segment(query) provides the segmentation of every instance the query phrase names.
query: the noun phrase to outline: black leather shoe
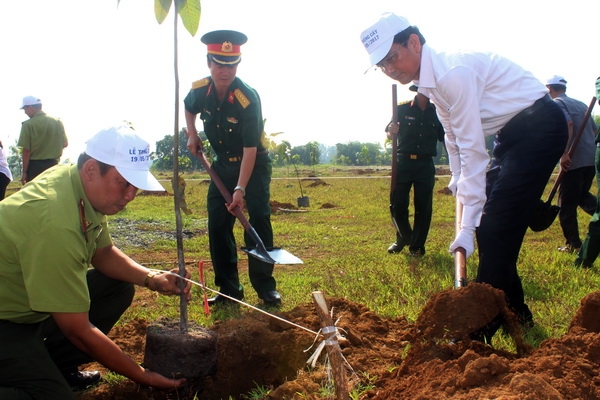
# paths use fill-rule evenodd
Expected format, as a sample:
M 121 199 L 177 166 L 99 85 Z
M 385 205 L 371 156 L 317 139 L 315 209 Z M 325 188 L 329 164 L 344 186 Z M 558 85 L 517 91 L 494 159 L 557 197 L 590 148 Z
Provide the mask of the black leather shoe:
M 491 346 L 492 338 L 497 331 L 502 326 L 503 320 L 502 316 L 499 313 L 493 320 L 483 327 L 471 333 L 470 336 L 471 339 L 485 343 Z
M 413 257 L 420 257 L 424 256 L 425 252 L 425 249 L 423 248 L 419 248 L 415 250 L 410 250 L 410 255 Z
M 63 372 L 63 376 L 64 376 L 67 382 L 74 391 L 80 391 L 95 385 L 99 383 L 101 379 L 101 375 L 99 371 L 79 371 L 75 369 L 67 372 Z
M 397 253 L 401 252 L 404 247 L 403 245 L 398 245 L 397 243 L 393 243 L 393 244 L 389 246 L 387 250 L 389 254 Z
M 221 305 L 230 304 L 240 304 L 235 301 L 228 298 L 219 294 L 214 297 L 208 299 L 207 301 L 209 306 Z M 240 299 L 238 300 L 244 300 L 242 299 L 244 298 Z
M 263 301 L 266 305 L 273 306 L 280 306 L 282 302 L 282 300 L 280 294 L 275 290 L 271 290 L 273 291 L 268 291 L 261 294 L 259 296 Z

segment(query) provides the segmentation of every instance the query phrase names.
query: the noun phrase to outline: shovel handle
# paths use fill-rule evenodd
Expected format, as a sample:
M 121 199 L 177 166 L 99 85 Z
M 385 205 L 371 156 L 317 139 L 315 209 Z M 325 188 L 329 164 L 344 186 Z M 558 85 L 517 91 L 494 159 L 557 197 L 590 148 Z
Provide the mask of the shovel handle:
M 455 273 L 455 288 L 463 287 L 467 285 L 467 275 L 466 264 L 467 262 L 466 251 L 463 247 L 458 247 L 454 253 Z M 456 200 L 456 206 L 455 233 L 458 234 L 460 232 L 462 219 L 463 209 L 463 205 L 457 197 Z
M 391 193 L 393 193 L 396 187 L 397 175 L 397 134 L 392 134 L 392 160 L 391 183 Z M 397 85 L 392 83 L 392 124 L 397 124 L 398 120 L 398 113 L 397 90 Z
M 569 147 L 568 152 L 569 157 L 572 157 L 575 151 L 580 140 L 586 125 L 590 117 L 597 100 L 596 97 L 593 97 L 583 118 L 582 122 Z M 550 204 L 564 176 L 565 170 L 561 169 L 553 186 L 550 193 L 548 198 L 547 203 Z
M 231 204 L 233 200 L 231 195 L 208 161 L 202 149 L 198 147 L 197 153 L 197 157 L 201 162 L 209 174 L 213 182 L 227 203 Z M 238 206 L 233 209 L 235 215 L 238 219 L 246 231 L 246 232 L 250 234 L 257 245 L 262 242 L 252 227 L 240 207 Z M 251 231 L 254 231 L 253 235 Z
M 275 264 L 275 260 L 270 256 L 263 242 L 255 230 L 251 225 L 240 207 L 236 206 L 233 210 L 233 212 L 244 228 L 245 232 L 249 234 L 256 246 L 264 261 Z M 215 185 L 228 204 L 231 204 L 233 200 L 231 195 L 206 158 L 202 148 L 198 146 L 197 153 L 197 157 L 209 174 L 212 181 Z

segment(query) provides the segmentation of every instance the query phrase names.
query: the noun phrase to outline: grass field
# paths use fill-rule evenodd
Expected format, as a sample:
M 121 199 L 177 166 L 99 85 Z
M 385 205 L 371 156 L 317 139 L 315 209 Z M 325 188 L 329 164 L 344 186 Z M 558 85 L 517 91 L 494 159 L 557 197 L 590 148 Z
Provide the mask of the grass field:
M 385 250 L 395 239 L 389 211 L 389 169 L 381 168 L 342 170 L 329 166 L 300 170 L 300 180 L 293 171 L 283 168 L 275 171 L 271 189 L 271 200 L 285 205 L 272 216 L 276 244 L 305 261 L 300 265 L 277 265 L 275 271 L 279 291 L 284 299 L 283 310 L 289 310 L 297 305 L 311 302 L 311 291 L 321 290 L 329 297 L 343 297 L 366 306 L 379 315 L 386 317 L 404 316 L 413 322 L 431 295 L 454 285 L 454 262 L 447 249 L 454 236 L 454 197 L 442 193 L 448 182 L 448 177 L 438 177 L 434 191 L 434 215 L 424 258 L 413 258 L 407 252 L 391 255 Z M 582 270 L 572 266 L 574 255 L 561 253 L 556 250 L 564 242 L 559 224 L 557 220 L 548 230 L 541 232 L 528 232 L 520 255 L 519 266 L 527 301 L 541 330 L 534 341 L 564 335 L 584 295 L 598 289 L 600 281 L 596 269 Z M 116 243 L 137 260 L 153 268 L 168 269 L 177 264 L 177 245 L 173 195 L 156 196 L 141 194 L 124 211 L 109 218 Z M 183 254 L 194 279 L 198 280 L 197 263 L 203 261 L 207 286 L 214 288 L 206 230 L 205 196 L 208 186 L 207 175 L 186 175 L 186 201 L 193 214 L 183 216 Z M 127 318 L 141 317 L 150 320 L 163 315 L 179 318 L 178 299 L 161 297 L 155 303 L 127 313 Z M 188 308 L 190 319 L 210 326 L 219 315 L 203 316 L 200 290 Z M 258 304 L 259 300 L 248 282 L 245 255 L 240 253 L 240 273 L 248 304 Z M 304 195 L 310 197 L 310 206 L 301 210 L 293 210 L 300 195 L 300 184 Z M 477 265 L 477 251 L 468 261 L 468 278 L 475 279 Z M 582 212 L 579 217 L 581 236 L 585 235 L 589 217 Z M 158 174 L 167 190 L 172 193 L 168 175 Z M 236 230 L 238 245 L 242 244 L 243 228 L 238 223 Z M 307 175 L 315 175 L 310 181 L 305 179 Z

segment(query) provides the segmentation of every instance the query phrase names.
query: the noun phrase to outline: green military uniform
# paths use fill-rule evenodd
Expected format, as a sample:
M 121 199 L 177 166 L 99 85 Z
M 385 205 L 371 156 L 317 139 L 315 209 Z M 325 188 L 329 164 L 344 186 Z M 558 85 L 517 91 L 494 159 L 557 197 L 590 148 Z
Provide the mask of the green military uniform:
M 392 213 L 398 228 L 396 242 L 397 248 L 401 250 L 405 246 L 409 246 L 409 251 L 414 255 L 423 255 L 425 251 L 425 243 L 431 222 L 433 191 L 435 180 L 435 167 L 432 158 L 437 155 L 437 142 L 444 140 L 444 133 L 443 128 L 437 117 L 434 105 L 428 102 L 424 110 L 419 107 L 416 95 L 413 101 L 403 102 L 398 105 L 398 117 L 399 127 L 397 143 L 397 177 L 395 190 L 391 194 Z M 414 188 L 414 223 L 412 227 L 409 221 L 410 188 Z
M 64 146 L 67 141 L 65 130 L 61 120 L 50 116 L 42 111 L 38 111 L 33 117 L 22 123 L 21 130 L 17 145 L 22 148 L 30 150 L 30 163 L 26 172 L 28 181 L 32 179 L 40 173 L 49 167 L 57 164 L 63 152 Z
M 271 161 L 262 142 L 264 132 L 260 99 L 258 93 L 240 79 L 236 77 L 228 89 L 226 97 L 219 104 L 211 77 L 208 77 L 194 83 L 192 89 L 184 100 L 185 109 L 192 114 L 199 114 L 204 126 L 204 131 L 216 156 L 212 166 L 229 192 L 232 193 L 237 184 L 244 147 L 257 147 L 257 156 L 253 171 L 246 188 L 245 199 L 250 222 L 267 248 L 273 247 L 273 233 L 270 220 L 270 186 L 272 170 Z M 227 211 L 224 199 L 215 185 L 210 183 L 207 199 L 210 250 L 215 276 L 215 283 L 223 294 L 239 299 L 243 299 L 243 288 L 239 281 L 237 265 L 238 258 L 233 228 L 236 218 Z M 260 296 L 264 293 L 275 290 L 276 282 L 272 276 L 273 264 L 265 263 L 253 257 L 249 257 L 249 275 L 252 286 Z M 256 247 L 251 238 L 244 234 L 246 247 Z
M 92 361 L 89 357 L 78 350 L 63 336 L 50 316 L 52 312 L 80 313 L 89 311 L 90 321 L 106 334 L 130 304 L 134 294 L 133 285 L 111 280 L 89 267 L 96 249 L 110 245 L 112 241 L 108 232 L 106 217 L 94 210 L 85 195 L 76 165 L 61 165 L 46 172 L 14 194 L 0 202 L 0 315 L 0 399 L 16 398 L 18 392 L 23 391 L 34 398 L 55 399 L 74 398 L 71 389 L 59 371 Z M 94 299 L 108 300 L 117 291 L 123 295 L 114 301 L 109 301 L 101 307 L 94 307 Z
M 594 262 L 600 253 L 600 192 L 598 193 L 596 207 L 594 213 L 588 226 L 588 231 L 581 248 L 575 260 L 575 265 L 584 267 L 585 268 L 591 268 Z M 599 129 L 595 140 L 596 144 L 595 163 L 597 184 L 600 186 L 600 129 Z M 596 99 L 600 105 L 600 77 L 597 78 L 596 85 Z

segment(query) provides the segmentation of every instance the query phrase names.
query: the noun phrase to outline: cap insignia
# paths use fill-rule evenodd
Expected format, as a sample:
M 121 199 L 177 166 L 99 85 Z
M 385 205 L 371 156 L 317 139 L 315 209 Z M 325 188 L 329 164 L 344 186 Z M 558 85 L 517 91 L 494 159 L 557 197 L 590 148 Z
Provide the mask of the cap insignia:
M 227 42 L 223 42 L 221 47 L 221 51 L 225 53 L 229 53 L 233 52 L 233 46 L 232 42 L 226 41 Z

